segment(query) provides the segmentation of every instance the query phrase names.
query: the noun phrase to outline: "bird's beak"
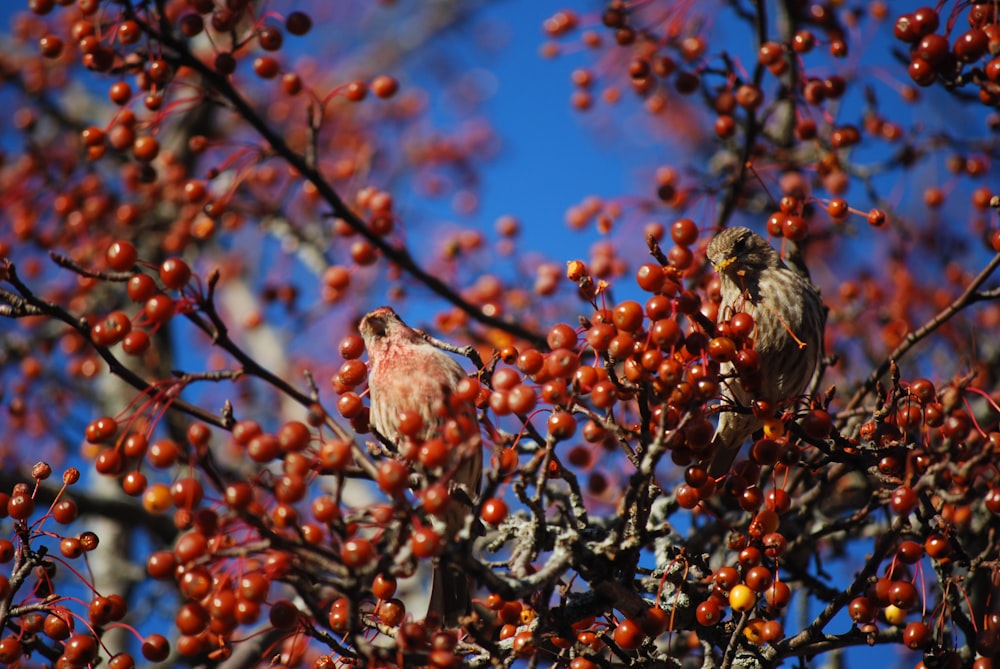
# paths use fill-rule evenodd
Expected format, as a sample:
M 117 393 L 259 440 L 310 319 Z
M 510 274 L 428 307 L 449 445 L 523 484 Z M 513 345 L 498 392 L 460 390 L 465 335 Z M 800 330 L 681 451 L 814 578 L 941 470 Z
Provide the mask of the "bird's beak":
M 715 267 L 716 272 L 720 273 L 724 271 L 738 259 L 734 255 L 724 259 L 718 263 Z

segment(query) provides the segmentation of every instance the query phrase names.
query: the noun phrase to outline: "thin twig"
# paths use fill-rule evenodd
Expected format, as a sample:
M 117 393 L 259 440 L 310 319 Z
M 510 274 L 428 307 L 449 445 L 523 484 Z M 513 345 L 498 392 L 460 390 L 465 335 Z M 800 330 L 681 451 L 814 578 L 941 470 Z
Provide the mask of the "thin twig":
M 215 307 L 214 293 L 220 275 L 217 270 L 208 278 L 206 294 L 195 297 L 198 306 L 211 323 L 207 323 L 195 312 L 189 312 L 184 315 L 200 329 L 211 337 L 214 345 L 224 350 L 234 357 L 242 366 L 243 373 L 261 378 L 306 408 L 315 403 L 314 397 L 295 388 L 282 378 L 264 367 L 235 343 L 229 336 L 228 327 Z M 352 440 L 351 434 L 332 419 L 326 422 L 339 438 L 348 441 Z
M 293 150 L 279 134 L 256 112 L 248 99 L 244 98 L 226 77 L 220 75 L 189 50 L 188 46 L 169 32 L 156 30 L 136 16 L 135 20 L 145 32 L 156 37 L 163 45 L 174 51 L 180 64 L 198 73 L 268 144 L 274 153 L 282 158 L 307 181 L 313 184 L 321 197 L 331 208 L 333 217 L 341 219 L 373 246 L 379 249 L 386 258 L 438 295 L 475 320 L 487 326 L 496 328 L 528 341 L 539 347 L 545 347 L 545 337 L 514 322 L 491 316 L 475 305 L 465 300 L 458 292 L 419 265 L 405 247 L 395 246 L 385 238 L 375 234 L 362 218 L 348 206 L 307 157 Z
M 871 374 L 853 396 L 844 410 L 849 411 L 854 409 L 874 388 L 879 379 L 889 370 L 890 366 L 901 358 L 912 348 L 965 307 L 984 298 L 977 290 L 1000 264 L 1000 253 L 998 253 L 974 279 L 960 296 L 916 331 L 909 332 L 902 341 Z
M 15 265 L 7 259 L 3 268 L 6 275 L 6 280 L 15 287 L 26 304 L 42 313 L 68 325 L 80 334 L 94 349 L 109 366 L 110 372 L 144 394 L 155 394 L 156 390 L 153 385 L 138 375 L 125 365 L 112 353 L 108 347 L 100 346 L 93 341 L 89 327 L 84 319 L 77 318 L 61 307 L 38 297 L 22 282 L 17 274 Z M 221 416 L 208 412 L 201 408 L 175 397 L 170 400 L 171 406 L 204 422 L 226 429 L 230 427 Z M 13 314 L 15 316 L 28 314 Z

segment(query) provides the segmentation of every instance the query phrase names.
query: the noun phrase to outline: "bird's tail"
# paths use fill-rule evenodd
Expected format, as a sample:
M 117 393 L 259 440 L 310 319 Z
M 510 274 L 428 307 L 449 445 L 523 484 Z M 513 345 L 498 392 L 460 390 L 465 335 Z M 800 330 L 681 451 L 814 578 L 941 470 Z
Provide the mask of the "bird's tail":
M 719 424 L 713 440 L 714 446 L 714 453 L 707 470 L 710 477 L 717 478 L 729 472 L 745 440 L 762 426 L 762 421 L 750 415 L 731 413 L 724 413 L 720 415 Z
M 471 600 L 469 579 L 462 571 L 441 563 L 434 568 L 428 611 L 439 615 L 446 626 L 451 627 L 456 626 L 461 618 L 471 613 Z
M 441 561 L 434 568 L 428 608 L 428 614 L 439 614 L 447 627 L 458 625 L 459 619 L 471 613 L 471 593 L 472 583 L 468 575 L 454 565 Z M 462 459 L 453 475 L 453 482 L 462 484 L 467 487 L 466 493 L 472 497 L 469 501 L 474 504 L 479 488 L 481 477 L 481 448 L 477 442 L 473 456 Z M 461 536 L 466 525 L 470 520 L 470 506 L 454 497 L 443 515 L 447 542 L 462 541 Z M 481 531 L 481 526 L 472 518 L 470 531 L 473 537 Z

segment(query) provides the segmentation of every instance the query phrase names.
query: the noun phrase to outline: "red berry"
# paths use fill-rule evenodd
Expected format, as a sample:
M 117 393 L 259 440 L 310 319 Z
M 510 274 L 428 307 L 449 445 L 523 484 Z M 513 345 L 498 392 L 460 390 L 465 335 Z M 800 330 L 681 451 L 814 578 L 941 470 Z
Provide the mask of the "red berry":
M 277 76 L 280 70 L 280 66 L 277 60 L 268 56 L 261 56 L 256 58 L 253 63 L 253 69 L 256 75 L 263 79 L 272 79 Z
M 166 638 L 159 634 L 151 634 L 142 643 L 141 650 L 144 658 L 152 662 L 162 662 L 168 658 L 170 651 L 170 646 Z
M 345 91 L 345 95 L 349 101 L 358 102 L 364 99 L 367 95 L 368 88 L 364 82 L 356 81 L 347 84 Z
M 378 487 L 384 492 L 393 496 L 400 494 L 408 486 L 409 470 L 405 464 L 396 460 L 385 460 L 379 465 L 377 481 Z
M 373 594 L 379 599 L 386 600 L 390 599 L 395 595 L 397 584 L 395 578 L 387 576 L 383 574 L 378 574 L 373 581 L 372 590 Z
M 345 566 L 352 568 L 362 568 L 368 565 L 375 556 L 375 550 L 372 544 L 369 540 L 362 538 L 356 538 L 345 541 L 341 549 L 341 558 Z
M 393 77 L 382 75 L 375 78 L 371 83 L 371 89 L 374 94 L 381 98 L 391 98 L 398 90 L 398 83 Z
M 442 546 L 442 540 L 440 535 L 434 530 L 428 527 L 421 527 L 413 532 L 411 539 L 411 548 L 414 554 L 417 558 L 424 559 L 433 557 L 440 553 Z
M 928 646 L 931 640 L 931 632 L 930 628 L 927 624 L 920 621 L 909 622 L 904 629 L 903 636 L 903 643 L 909 648 L 913 650 L 922 650 Z
M 263 26 L 258 33 L 258 42 L 264 51 L 275 51 L 280 50 L 283 42 L 283 36 L 280 30 L 273 26 Z
M 645 636 L 640 626 L 636 621 L 630 620 L 623 620 L 615 629 L 613 633 L 614 642 L 623 650 L 634 650 L 639 648 L 643 643 Z
M 21 521 L 28 519 L 34 511 L 34 501 L 29 494 L 23 493 L 19 493 L 11 495 L 7 503 L 6 511 L 11 518 Z
M 670 232 L 671 238 L 678 246 L 690 247 L 696 243 L 698 236 L 698 229 L 696 224 L 690 219 L 677 219 L 671 226 Z
M 174 315 L 175 307 L 175 303 L 173 299 L 166 295 L 161 294 L 150 297 L 146 302 L 144 308 L 144 312 L 153 324 L 161 324 L 167 321 Z
M 127 271 L 132 268 L 137 260 L 138 255 L 134 246 L 130 243 L 126 241 L 117 241 L 110 244 L 106 252 L 106 259 L 110 267 L 117 271 Z
M 909 486 L 901 486 L 893 491 L 890 500 L 890 506 L 894 512 L 900 515 L 907 515 L 916 508 L 918 501 L 917 494 Z
M 489 498 L 483 504 L 481 510 L 481 517 L 483 521 L 493 525 L 499 525 L 508 516 L 508 508 L 506 504 L 502 499 L 496 498 Z
M 696 609 L 696 619 L 699 625 L 708 627 L 716 625 L 721 619 L 722 615 L 722 608 L 714 598 L 711 598 L 699 604 Z
M 132 276 L 127 283 L 127 291 L 131 300 L 135 302 L 144 302 L 154 295 L 158 289 L 153 278 L 145 274 L 140 273 Z
M 312 26 L 312 18 L 307 14 L 300 11 L 292 11 L 286 18 L 286 28 L 290 34 L 298 36 L 304 35 L 309 32 Z
M 191 271 L 187 264 L 182 260 L 178 258 L 169 258 L 160 265 L 159 274 L 162 281 L 168 288 L 179 289 L 186 285 L 191 276 Z
M 66 658 L 75 664 L 84 665 L 89 664 L 96 658 L 98 649 L 96 641 L 93 636 L 79 634 L 71 637 L 66 641 L 63 653 Z

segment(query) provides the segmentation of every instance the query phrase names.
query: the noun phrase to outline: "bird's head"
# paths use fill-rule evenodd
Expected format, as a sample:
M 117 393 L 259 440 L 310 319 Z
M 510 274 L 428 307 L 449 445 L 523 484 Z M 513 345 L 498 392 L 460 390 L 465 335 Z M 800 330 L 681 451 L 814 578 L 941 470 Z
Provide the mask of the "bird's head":
M 766 240 L 748 228 L 742 227 L 726 228 L 714 237 L 707 247 L 706 256 L 720 275 L 743 276 L 749 271 L 760 271 L 767 268 L 781 266 L 781 260 L 777 253 Z
M 401 320 L 391 307 L 386 306 L 382 306 L 370 312 L 363 317 L 358 328 L 360 333 L 367 343 L 386 336 L 397 324 L 401 324 Z

